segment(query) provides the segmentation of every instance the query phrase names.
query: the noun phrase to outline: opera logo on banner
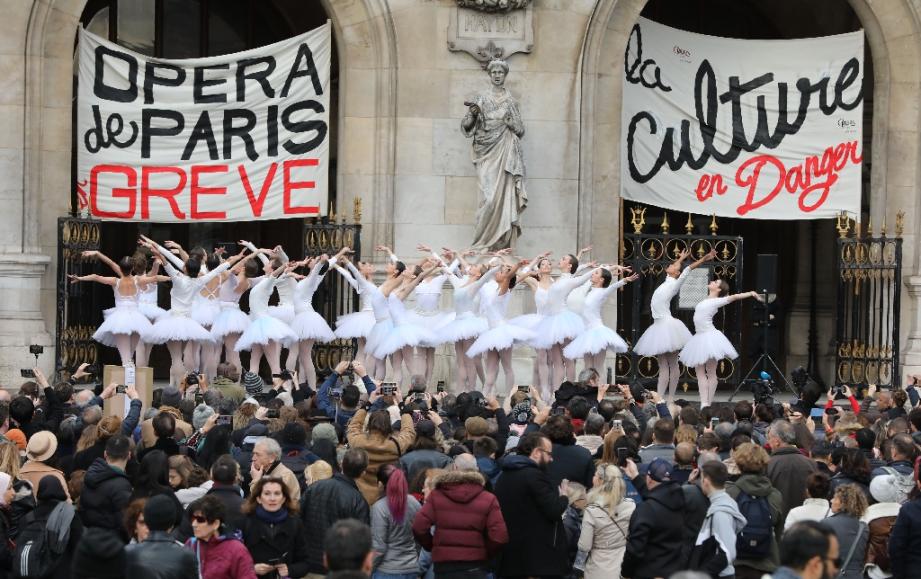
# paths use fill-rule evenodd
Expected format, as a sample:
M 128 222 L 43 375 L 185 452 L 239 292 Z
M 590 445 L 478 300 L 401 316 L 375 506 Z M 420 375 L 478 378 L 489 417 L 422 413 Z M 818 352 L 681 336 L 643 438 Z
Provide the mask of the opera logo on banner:
M 626 199 L 686 212 L 761 219 L 816 219 L 833 217 L 842 212 L 858 215 L 861 200 L 863 43 L 863 31 L 821 38 L 790 40 L 742 40 L 713 37 L 681 31 L 641 18 L 632 31 L 625 54 L 622 123 L 625 140 L 622 144 L 622 196 Z
M 328 191 L 329 107 L 331 36 L 329 23 L 310 32 L 272 45 L 234 54 L 200 59 L 168 60 L 147 57 L 120 47 L 86 31 L 80 30 L 77 146 L 79 203 L 87 205 L 91 216 L 106 220 L 169 222 L 242 221 L 316 216 L 324 213 Z

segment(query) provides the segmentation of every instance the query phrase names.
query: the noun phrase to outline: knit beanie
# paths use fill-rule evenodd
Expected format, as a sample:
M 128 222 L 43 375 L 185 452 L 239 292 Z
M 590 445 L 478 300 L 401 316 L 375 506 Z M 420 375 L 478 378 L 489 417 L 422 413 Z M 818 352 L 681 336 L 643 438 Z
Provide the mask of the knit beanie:
M 195 430 L 202 428 L 207 421 L 216 411 L 212 408 L 204 404 L 199 404 L 194 410 L 192 423 Z
M 248 395 L 253 396 L 263 392 L 264 383 L 262 379 L 258 374 L 244 370 L 241 381 Z

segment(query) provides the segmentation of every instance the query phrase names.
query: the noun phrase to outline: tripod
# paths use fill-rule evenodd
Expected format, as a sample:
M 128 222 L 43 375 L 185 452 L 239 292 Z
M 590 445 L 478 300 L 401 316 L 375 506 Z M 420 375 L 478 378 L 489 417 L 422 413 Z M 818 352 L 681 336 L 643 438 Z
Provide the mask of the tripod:
M 728 399 L 729 403 L 738 394 L 742 387 L 751 377 L 754 372 L 760 367 L 760 372 L 767 372 L 769 365 L 775 373 L 773 376 L 779 377 L 776 383 L 782 383 L 790 393 L 796 394 L 794 389 L 781 370 L 778 365 L 769 352 L 768 345 L 768 333 L 770 321 L 769 303 L 769 295 L 766 289 L 759 293 L 764 296 L 763 309 L 763 314 L 761 322 L 762 338 L 762 350 L 761 354 L 744 377 L 740 381 L 735 389 Z

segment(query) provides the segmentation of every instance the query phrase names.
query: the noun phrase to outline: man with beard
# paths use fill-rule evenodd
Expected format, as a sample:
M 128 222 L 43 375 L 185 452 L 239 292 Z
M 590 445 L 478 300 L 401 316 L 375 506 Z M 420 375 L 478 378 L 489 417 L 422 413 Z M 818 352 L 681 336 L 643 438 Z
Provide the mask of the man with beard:
M 772 579 L 832 579 L 838 575 L 841 559 L 837 537 L 832 530 L 815 521 L 804 521 L 791 526 L 783 535 L 780 546 L 780 558 L 781 566 L 772 575 Z
M 506 457 L 501 463 L 502 473 L 494 489 L 508 530 L 509 540 L 502 555 L 498 575 L 503 577 L 524 576 L 563 576 L 570 572 L 565 531 L 560 519 L 568 506 L 568 500 L 552 482 L 547 472 L 547 466 L 552 460 L 553 447 L 549 438 L 541 433 L 530 433 L 521 438 L 516 449 L 517 454 Z

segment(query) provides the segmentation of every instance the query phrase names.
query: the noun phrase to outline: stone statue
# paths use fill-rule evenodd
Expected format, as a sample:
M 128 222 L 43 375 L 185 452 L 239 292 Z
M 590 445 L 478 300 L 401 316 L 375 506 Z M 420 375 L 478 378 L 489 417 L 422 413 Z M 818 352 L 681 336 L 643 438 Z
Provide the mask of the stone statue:
M 463 103 L 469 108 L 460 124 L 466 136 L 473 137 L 472 159 L 477 171 L 480 195 L 480 202 L 477 210 L 473 248 L 495 250 L 512 246 L 520 233 L 519 219 L 527 204 L 527 196 L 524 185 L 524 162 L 520 142 L 524 134 L 524 127 L 517 102 L 503 85 L 509 69 L 505 60 L 494 59 L 485 67 L 492 84 L 491 88 L 476 95 L 473 100 Z

